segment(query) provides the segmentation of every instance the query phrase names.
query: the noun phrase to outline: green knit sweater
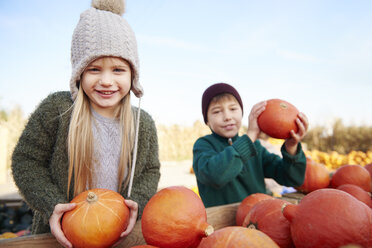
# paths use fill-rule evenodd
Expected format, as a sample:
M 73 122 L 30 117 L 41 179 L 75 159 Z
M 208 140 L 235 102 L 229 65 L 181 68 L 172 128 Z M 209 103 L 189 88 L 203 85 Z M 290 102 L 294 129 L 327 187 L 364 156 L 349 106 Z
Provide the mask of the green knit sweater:
M 227 139 L 216 134 L 216 132 L 200 138 L 195 143 L 193 149 L 193 167 L 197 180 L 199 192 L 205 206 L 208 207 L 232 203 L 241 201 L 247 196 L 254 193 L 266 193 L 266 190 L 264 178 L 272 178 L 282 185 L 289 186 L 300 186 L 304 180 L 306 165 L 306 158 L 299 143 L 297 153 L 293 156 L 287 153 L 283 145 L 281 149 L 283 158 L 275 154 L 270 153 L 262 146 L 257 139 L 253 144 L 247 134 L 240 137 L 238 135 L 233 138 L 233 144 L 229 145 Z
M 24 130 L 13 153 L 12 160 L 12 171 L 14 179 L 20 193 L 33 211 L 34 215 L 32 230 L 34 234 L 50 232 L 48 221 L 57 203 L 66 203 L 73 199 L 70 193 L 70 199 L 67 199 L 68 166 L 67 139 L 71 113 L 71 107 L 73 103 L 70 92 L 65 92 L 59 92 L 49 95 L 38 107 L 30 117 Z M 158 154 L 158 145 L 156 129 L 154 122 L 149 114 L 141 110 L 138 144 L 138 152 L 132 190 L 130 198 L 127 198 L 127 187 L 120 192 L 126 199 L 130 199 L 138 203 L 139 207 L 139 219 L 142 214 L 143 208 L 151 197 L 156 193 L 160 175 L 159 169 L 160 165 Z

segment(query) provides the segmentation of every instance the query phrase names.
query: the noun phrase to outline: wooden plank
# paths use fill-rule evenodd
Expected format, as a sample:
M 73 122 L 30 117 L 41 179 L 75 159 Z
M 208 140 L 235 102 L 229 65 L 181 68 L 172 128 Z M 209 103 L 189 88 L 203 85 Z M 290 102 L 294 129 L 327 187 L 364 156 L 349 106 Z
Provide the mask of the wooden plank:
M 0 247 L 9 248 L 15 248 L 17 247 L 22 248 L 31 247 L 46 248 L 50 247 L 63 248 L 56 240 L 53 235 L 49 233 L 47 234 L 32 235 L 20 237 L 7 239 L 0 240 Z
M 215 230 L 217 230 L 227 226 L 231 226 L 235 225 L 236 220 L 235 218 L 237 210 L 239 206 L 240 202 L 238 203 L 230 204 L 221 206 L 206 208 L 207 216 L 207 222 L 214 227 Z
M 51 248 L 49 247 L 63 248 L 54 237 L 52 234 L 49 233 L 45 234 L 32 235 L 14 238 L 0 240 L 0 247 L 5 248 L 27 248 L 31 247 L 40 248 Z M 123 248 L 129 248 L 133 246 L 142 244 L 146 244 L 146 243 L 142 235 L 141 228 L 141 224 L 139 220 L 131 233 L 118 247 Z
M 305 196 L 305 194 L 298 192 L 292 192 L 294 193 L 290 193 L 284 194 L 283 193 L 282 198 L 290 198 L 295 199 L 299 201 Z
M 39 248 L 56 247 L 62 247 L 51 234 L 41 234 L 37 235 L 32 235 L 15 238 L 0 240 L 0 247 L 5 248 L 24 248 L 35 247 Z M 216 207 L 206 208 L 207 216 L 207 222 L 213 226 L 215 230 L 219 229 L 226 226 L 235 225 L 235 217 L 237 209 L 240 203 L 231 204 Z M 123 248 L 129 248 L 136 245 L 141 245 L 146 244 L 141 231 L 141 223 L 142 222 L 138 221 L 135 226 L 132 232 L 118 247 Z
M 278 197 L 276 198 L 284 200 L 293 204 L 298 204 L 300 200 L 298 199 L 287 197 Z
M 9 207 L 20 207 L 22 205 L 23 201 L 23 200 L 18 193 L 10 193 L 8 194 L 4 194 L 0 195 L 0 204 L 5 204 Z

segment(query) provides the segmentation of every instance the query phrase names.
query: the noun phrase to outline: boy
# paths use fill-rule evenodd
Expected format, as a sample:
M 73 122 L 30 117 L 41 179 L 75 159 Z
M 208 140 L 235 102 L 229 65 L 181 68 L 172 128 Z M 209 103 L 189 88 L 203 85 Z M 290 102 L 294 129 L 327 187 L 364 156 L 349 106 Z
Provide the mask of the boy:
M 257 118 L 265 110 L 266 101 L 254 105 L 249 116 L 249 121 L 247 133 L 241 136 L 238 135 L 243 115 L 243 105 L 239 93 L 230 84 L 219 83 L 211 86 L 205 90 L 202 99 L 202 111 L 204 120 L 213 133 L 200 138 L 195 143 L 193 149 L 193 167 L 197 180 L 198 190 L 205 207 L 209 207 L 239 202 L 249 195 L 255 193 L 266 193 L 264 178 L 271 178 L 282 185 L 295 187 L 303 184 L 306 166 L 306 158 L 302 150 L 300 142 L 305 135 L 308 127 L 307 117 L 302 113 L 299 114 L 296 122 L 299 128 L 298 134 L 291 131 L 291 138 L 287 139 L 281 148 L 282 158 L 275 154 L 269 153 L 260 143 L 257 138 L 260 132 L 257 122 Z

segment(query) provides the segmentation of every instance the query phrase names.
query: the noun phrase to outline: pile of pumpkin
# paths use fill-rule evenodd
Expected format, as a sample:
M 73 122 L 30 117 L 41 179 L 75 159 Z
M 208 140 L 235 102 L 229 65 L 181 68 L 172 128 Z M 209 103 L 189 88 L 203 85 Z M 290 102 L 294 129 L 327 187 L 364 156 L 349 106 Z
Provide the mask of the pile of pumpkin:
M 204 207 L 199 197 L 192 191 L 183 187 L 169 187 L 158 192 L 146 205 L 141 222 L 143 235 L 148 245 L 136 246 L 138 247 L 157 247 L 161 248 L 194 247 L 201 248 L 218 247 L 279 247 L 283 248 L 322 247 L 372 247 L 372 201 L 370 192 L 372 184 L 372 164 L 365 167 L 357 165 L 346 165 L 341 167 L 331 176 L 325 166 L 307 158 L 307 166 L 304 184 L 297 189 L 306 194 L 297 205 L 265 194 L 257 193 L 246 197 L 239 205 L 236 215 L 236 225 L 226 227 L 213 231 L 213 227 L 207 223 L 206 214 Z
M 283 248 L 328 247 L 332 248 L 349 247 L 372 247 L 372 201 L 370 192 L 372 181 L 370 172 L 364 167 L 357 165 L 346 165 L 338 169 L 331 177 L 324 165 L 315 162 L 308 158 L 304 184 L 297 189 L 306 194 L 298 204 L 294 204 L 282 199 L 259 193 L 249 195 L 240 203 L 236 213 L 236 225 L 224 227 L 216 231 L 207 221 L 206 210 L 200 198 L 194 191 L 182 186 L 174 186 L 165 188 L 157 192 L 149 201 L 144 209 L 141 221 L 142 233 L 147 245 L 139 245 L 132 248 L 183 248 L 187 247 L 196 248 L 218 248 L 279 247 Z M 85 192 L 78 202 L 78 207 L 71 211 L 69 215 L 63 217 L 62 225 L 67 238 L 73 243 L 74 247 L 109 247 L 120 238 L 120 233 L 125 229 L 128 222 L 129 215 L 122 196 L 115 192 L 100 189 L 88 191 L 97 194 L 98 204 L 92 205 L 84 200 L 90 194 Z M 85 204 L 90 204 L 90 208 L 83 211 L 79 210 Z M 89 220 L 84 218 L 90 215 L 96 217 Z M 76 223 L 75 230 L 72 223 Z
M 134 246 L 131 248 L 183 248 L 234 247 L 238 248 L 251 247 L 279 247 L 271 237 L 261 231 L 240 226 L 233 226 L 225 227 L 215 231 L 212 225 L 208 224 L 206 210 L 199 196 L 190 189 L 182 186 L 172 186 L 160 190 L 149 200 L 144 209 L 141 221 L 142 234 L 147 244 Z M 62 228 L 66 236 L 75 248 L 82 247 L 112 247 L 120 238 L 120 234 L 127 228 L 129 216 L 128 210 L 121 195 L 113 191 L 104 189 L 91 189 L 80 194 L 72 200 L 78 204 L 76 208 L 64 214 L 62 221 Z
M 315 161 L 323 164 L 330 170 L 334 170 L 344 165 L 361 165 L 363 166 L 372 163 L 372 151 L 363 152 L 361 151 L 352 151 L 346 155 L 333 151 L 329 153 L 323 152 L 316 150 L 312 150 L 310 151 L 305 151 L 305 154 L 310 157 Z
M 372 163 L 363 167 L 359 165 L 343 165 L 331 175 L 324 165 L 307 158 L 307 165 L 304 184 L 296 189 L 306 194 L 297 206 L 281 199 L 274 199 L 270 196 L 258 193 L 249 196 L 240 203 L 236 217 L 236 224 L 259 229 L 269 236 L 281 247 L 340 247 L 348 245 L 347 247 L 372 247 L 372 200 L 371 196 L 372 184 Z

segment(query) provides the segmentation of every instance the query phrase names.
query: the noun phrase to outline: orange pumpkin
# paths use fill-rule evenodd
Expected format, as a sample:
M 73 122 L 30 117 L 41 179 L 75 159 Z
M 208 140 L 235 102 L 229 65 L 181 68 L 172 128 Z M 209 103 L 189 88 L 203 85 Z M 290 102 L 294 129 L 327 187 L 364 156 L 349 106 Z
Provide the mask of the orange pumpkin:
M 288 220 L 283 216 L 282 210 L 287 204 L 292 204 L 284 200 L 274 198 L 261 201 L 254 205 L 244 220 L 243 225 L 247 227 L 259 230 L 266 234 L 282 248 L 293 248 L 294 246 L 291 236 L 290 229 L 290 224 Z
M 143 236 L 147 244 L 158 246 L 164 248 L 174 248 L 197 247 L 203 237 L 207 236 L 213 232 L 213 227 L 207 223 L 207 217 L 205 208 L 199 196 L 188 188 L 181 186 L 171 186 L 163 189 L 159 191 L 149 200 L 144 209 L 141 221 L 142 231 Z
M 65 213 L 62 219 L 62 228 L 66 237 L 76 248 L 83 247 L 110 247 L 120 238 L 120 234 L 126 230 L 129 219 L 129 208 L 125 205 L 124 198 L 118 193 L 114 191 L 106 189 L 93 189 L 82 192 L 70 202 L 78 204 L 74 209 Z
M 336 170 L 331 179 L 331 187 L 336 188 L 343 184 L 353 184 L 358 186 L 365 190 L 365 191 L 370 192 L 371 188 L 371 176 L 367 170 L 363 167 L 359 165 L 344 165 Z
M 296 188 L 297 190 L 302 192 L 304 193 L 308 193 L 317 190 L 317 189 L 326 188 L 329 186 L 330 182 L 330 177 L 328 169 L 322 164 L 316 162 L 309 158 L 306 158 L 306 169 L 304 182 L 301 186 Z
M 273 138 L 284 139 L 290 138 L 290 131 L 293 130 L 296 134 L 298 131 L 298 127 L 295 121 L 299 112 L 295 106 L 288 102 L 280 99 L 271 99 L 267 100 L 267 104 L 265 109 L 260 115 L 257 120 L 259 126 L 262 131 Z
M 344 245 L 352 244 L 359 245 L 363 247 L 372 247 L 372 211 L 367 205 L 362 203 L 349 194 L 340 190 L 334 189 L 319 189 L 304 196 L 298 205 L 291 204 L 286 206 L 283 211 L 284 216 L 288 219 L 290 223 L 291 235 L 296 248 L 321 247 L 338 248 Z
M 342 184 L 344 185 L 340 185 L 337 189 L 344 191 L 350 194 L 360 201 L 365 203 L 368 206 L 372 208 L 372 201 L 371 194 L 368 192 L 367 192 L 358 186 L 357 185 L 349 184 Z
M 253 206 L 260 201 L 268 199 L 272 199 L 273 197 L 269 195 L 262 193 L 257 193 L 247 196 L 239 205 L 236 215 L 236 225 L 241 226 L 242 226 L 244 219 Z
M 243 227 L 235 226 L 229 226 L 220 229 L 216 231 L 208 237 L 203 239 L 198 247 L 199 248 L 260 248 L 280 248 L 269 236 L 258 230 Z

